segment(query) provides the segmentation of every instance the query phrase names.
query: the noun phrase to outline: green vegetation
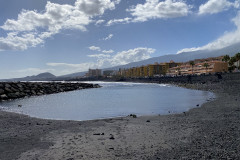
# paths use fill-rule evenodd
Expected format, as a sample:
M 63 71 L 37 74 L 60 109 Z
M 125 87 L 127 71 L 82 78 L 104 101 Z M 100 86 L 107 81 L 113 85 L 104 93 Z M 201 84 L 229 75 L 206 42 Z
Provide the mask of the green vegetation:
M 228 69 L 230 72 L 236 68 L 237 66 L 234 65 L 237 61 L 238 63 L 238 69 L 240 69 L 239 64 L 238 60 L 239 62 L 240 58 L 240 53 L 238 53 L 236 54 L 232 57 L 228 56 L 230 55 L 225 55 L 222 60 L 223 61 L 228 63 L 229 67 Z
M 227 62 L 229 62 L 230 58 L 230 56 L 229 55 L 225 55 L 222 60 L 222 61 Z
M 178 75 L 181 75 L 181 68 L 179 66 L 176 70 L 178 73 Z
M 203 65 L 206 69 L 206 74 L 207 72 L 207 68 L 208 70 L 209 64 L 208 63 L 204 63 L 204 65 Z
M 195 64 L 195 62 L 194 61 L 190 61 L 189 63 L 192 67 L 192 75 L 193 73 L 193 67 Z

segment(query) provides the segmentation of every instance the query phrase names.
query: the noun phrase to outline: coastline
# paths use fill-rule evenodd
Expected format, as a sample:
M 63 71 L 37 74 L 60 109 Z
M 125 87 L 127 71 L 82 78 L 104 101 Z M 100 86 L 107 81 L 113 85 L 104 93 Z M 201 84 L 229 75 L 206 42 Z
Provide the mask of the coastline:
M 240 73 L 229 77 L 225 77 L 219 82 L 203 83 L 175 83 L 175 85 L 188 88 L 211 91 L 215 93 L 216 97 L 215 101 L 210 101 L 197 108 L 192 109 L 184 114 L 178 114 L 155 116 L 146 116 L 134 118 L 127 117 L 86 121 L 66 121 L 46 120 L 34 118 L 19 114 L 0 111 L 0 159 L 6 160 L 15 159 L 76 159 L 175 159 L 231 159 L 240 159 L 240 95 L 239 91 L 240 87 Z

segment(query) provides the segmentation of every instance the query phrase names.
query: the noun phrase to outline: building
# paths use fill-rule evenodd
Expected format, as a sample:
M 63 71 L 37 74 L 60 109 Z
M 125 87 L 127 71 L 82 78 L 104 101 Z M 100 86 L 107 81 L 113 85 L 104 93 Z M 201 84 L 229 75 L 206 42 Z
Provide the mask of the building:
M 235 65 L 233 66 L 237 66 L 235 67 L 240 68 L 240 60 L 239 60 L 233 64 Z
M 118 74 L 120 76 L 126 77 L 128 78 L 132 78 L 149 77 L 153 77 L 159 75 L 166 75 L 167 72 L 170 67 L 174 67 L 178 65 L 180 63 L 176 63 L 172 61 L 168 62 L 170 63 L 160 63 L 160 64 L 156 62 L 157 63 L 147 65 L 145 66 L 135 67 L 127 69 L 119 69 Z
M 181 75 L 198 74 L 196 75 L 211 73 L 222 72 L 224 72 L 228 71 L 228 64 L 226 62 L 218 61 L 194 61 L 195 65 L 192 66 L 188 63 L 190 62 L 185 63 L 181 63 L 183 64 L 176 66 L 178 67 L 173 67 L 169 69 L 168 74 L 169 75 Z
M 107 77 L 112 76 L 113 76 L 113 75 L 115 71 L 113 70 L 106 70 L 104 71 L 103 72 L 103 76 Z
M 89 77 L 97 77 L 102 75 L 102 70 L 100 69 L 89 69 L 88 74 Z

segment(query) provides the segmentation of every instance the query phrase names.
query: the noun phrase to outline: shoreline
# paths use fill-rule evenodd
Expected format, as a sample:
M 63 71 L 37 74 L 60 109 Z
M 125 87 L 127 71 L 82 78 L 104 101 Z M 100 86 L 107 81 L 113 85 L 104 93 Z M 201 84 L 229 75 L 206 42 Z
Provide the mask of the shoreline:
M 184 87 L 194 89 L 213 91 L 216 96 L 216 100 L 205 103 L 200 107 L 191 109 L 185 114 L 175 114 L 156 116 L 143 116 L 135 118 L 129 117 L 125 117 L 85 121 L 51 120 L 46 120 L 33 118 L 15 113 L 11 113 L 0 111 L 0 159 L 6 160 L 11 159 L 87 159 L 183 159 L 208 159 L 231 158 L 236 159 L 240 158 L 240 100 L 239 96 L 240 80 L 239 74 L 234 77 L 226 78 L 222 81 L 217 83 L 193 84 L 180 84 L 180 87 Z
M 165 113 L 155 112 L 147 113 L 131 112 L 127 113 L 127 112 L 110 116 L 94 118 L 84 119 L 80 119 L 62 118 L 64 119 L 58 118 L 52 118 L 42 117 L 38 115 L 34 114 L 32 114 L 32 115 L 26 112 L 19 110 L 21 111 L 14 109 L 16 110 L 9 108 L 11 107 L 7 105 L 8 107 L 6 108 L 6 103 L 4 106 L 4 101 L 2 107 L 0 102 L 0 111 L 3 111 L 11 113 L 15 113 L 23 115 L 28 116 L 31 118 L 36 118 L 46 120 L 54 120 L 61 121 L 59 120 L 78 121 L 83 121 L 96 120 L 100 120 L 116 118 L 122 118 L 130 116 L 130 114 L 135 114 L 137 117 L 148 116 L 168 115 L 173 114 L 180 114 L 184 112 L 188 112 L 190 109 L 198 107 L 205 103 L 206 103 L 215 99 L 215 95 L 213 92 L 207 91 L 201 91 L 203 92 L 201 93 L 206 92 L 205 94 L 209 94 L 208 95 L 204 97 L 204 100 L 197 102 L 199 101 L 192 101 L 192 104 L 186 105 L 183 106 L 192 106 L 184 109 L 186 110 L 179 111 L 173 110 L 169 108 L 169 110 L 165 110 Z M 184 89 L 193 90 L 185 87 L 185 88 L 179 86 L 175 84 L 163 84 L 151 83 L 131 82 L 118 82 L 121 83 L 127 83 L 132 84 L 130 83 L 145 85 L 163 86 L 176 88 L 180 88 Z M 96 84 L 101 85 L 101 88 L 105 86 L 102 86 L 102 82 L 105 83 L 104 81 L 100 81 L 98 82 L 94 82 L 93 85 L 96 83 Z M 10 106 L 16 106 L 19 104 L 23 104 L 21 102 L 17 103 L 15 102 L 14 105 L 13 104 Z M 26 98 L 30 98 L 28 97 L 23 97 L 25 98 L 14 99 L 17 100 L 23 100 Z M 106 82 L 109 83 L 119 83 L 117 82 Z M 172 105 L 176 105 L 178 103 L 174 102 L 176 103 Z M 83 82 L 86 83 L 92 83 L 90 82 Z M 32 96 L 33 98 L 38 96 Z M 12 100 L 10 101 L 14 101 L 15 100 Z M 46 95 L 45 95 L 43 96 L 48 96 Z M 191 100 L 191 99 L 192 98 L 188 99 Z M 41 108 L 39 105 L 38 108 L 40 107 Z

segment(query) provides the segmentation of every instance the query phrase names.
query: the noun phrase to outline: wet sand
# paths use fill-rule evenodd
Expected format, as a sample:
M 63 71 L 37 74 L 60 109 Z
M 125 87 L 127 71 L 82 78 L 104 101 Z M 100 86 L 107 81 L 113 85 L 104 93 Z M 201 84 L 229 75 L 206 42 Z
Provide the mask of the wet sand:
M 56 160 L 60 159 L 67 160 L 90 159 L 182 159 L 240 159 L 240 95 L 239 91 L 240 87 L 240 74 L 233 75 L 224 77 L 220 82 L 200 84 L 201 83 L 189 84 L 177 84 L 180 86 L 195 89 L 208 90 L 214 92 L 218 98 L 212 99 L 208 102 L 185 113 L 170 115 L 145 116 L 136 118 L 128 117 L 77 122 L 78 121 L 59 121 L 38 119 L 18 114 L 0 111 L 0 159 L 4 160 L 21 159 L 19 160 L 49 159 Z

